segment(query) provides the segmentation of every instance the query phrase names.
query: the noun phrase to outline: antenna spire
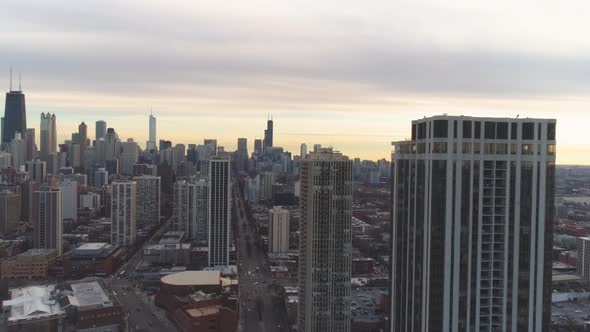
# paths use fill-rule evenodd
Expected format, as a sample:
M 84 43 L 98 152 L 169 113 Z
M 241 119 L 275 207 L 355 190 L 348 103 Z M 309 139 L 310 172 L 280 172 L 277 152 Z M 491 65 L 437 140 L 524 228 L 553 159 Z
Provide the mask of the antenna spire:
M 10 67 L 10 91 L 12 91 L 12 67 Z
M 22 91 L 21 84 L 21 72 L 19 72 L 19 91 Z

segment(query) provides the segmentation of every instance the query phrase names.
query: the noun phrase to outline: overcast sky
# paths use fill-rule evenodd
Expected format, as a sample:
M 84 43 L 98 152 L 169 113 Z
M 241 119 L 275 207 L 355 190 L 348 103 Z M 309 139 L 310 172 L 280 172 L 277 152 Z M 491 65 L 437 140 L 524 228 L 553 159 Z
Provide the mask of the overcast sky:
M 440 113 L 480 116 L 554 117 L 558 120 L 558 163 L 590 163 L 590 144 L 587 135 L 590 81 L 589 1 L 518 1 L 396 1 L 189 1 L 18 1 L 3 2 L 0 22 L 0 80 L 9 88 L 9 67 L 23 74 L 23 89 L 26 94 L 29 127 L 38 127 L 40 112 L 56 112 L 60 142 L 70 136 L 81 120 L 91 124 L 88 131 L 92 134 L 94 120 L 105 119 L 124 138 L 133 137 L 143 145 L 146 139 L 150 106 L 158 119 L 158 137 L 181 143 L 200 143 L 204 137 L 216 138 L 229 149 L 235 149 L 236 137 L 247 137 L 252 145 L 253 139 L 262 136 L 268 112 L 275 118 L 275 142 L 298 154 L 299 143 L 332 145 L 349 155 L 370 158 L 389 158 L 391 141 L 409 137 L 410 120 Z

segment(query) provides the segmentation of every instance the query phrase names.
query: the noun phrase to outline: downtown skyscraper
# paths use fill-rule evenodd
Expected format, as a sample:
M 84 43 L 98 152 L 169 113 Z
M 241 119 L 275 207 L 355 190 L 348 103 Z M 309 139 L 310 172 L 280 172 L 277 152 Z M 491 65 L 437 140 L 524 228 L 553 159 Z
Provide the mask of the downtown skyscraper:
M 210 267 L 219 266 L 229 266 L 230 236 L 231 200 L 231 174 L 230 159 L 221 157 L 212 157 L 209 162 L 209 181 L 208 204 L 208 248 L 209 250 L 208 263 Z
M 2 131 L 2 143 L 10 143 L 15 136 L 16 133 L 20 133 L 21 137 L 25 138 L 26 131 L 27 127 L 26 122 L 26 114 L 25 97 L 20 88 L 20 81 L 19 84 L 19 90 L 12 90 L 12 70 L 11 72 L 11 82 L 10 91 L 6 93 L 4 120 Z
M 324 148 L 310 154 L 300 162 L 300 175 L 301 187 L 300 208 L 301 212 L 299 250 L 299 285 L 298 326 L 300 331 L 313 332 L 342 332 L 351 331 L 351 276 L 352 254 L 352 161 L 347 157 L 329 148 Z
M 95 140 L 97 141 L 102 138 L 104 139 L 106 135 L 107 128 L 107 124 L 106 122 L 102 120 L 99 120 L 95 122 Z
M 146 150 L 151 150 L 156 149 L 156 117 L 151 114 L 150 113 L 149 120 L 149 136 L 148 141 L 146 145 Z
M 40 122 L 40 157 L 42 161 L 48 161 L 50 154 L 57 152 L 57 143 L 56 122 L 56 118 L 55 114 L 45 113 L 41 113 Z
M 555 120 L 437 116 L 412 122 L 411 141 L 394 142 L 392 185 L 393 226 L 392 231 L 392 286 L 391 331 L 549 331 L 551 319 L 552 222 L 554 209 L 555 139 Z
M 267 129 L 265 129 L 264 134 L 264 139 L 263 143 L 264 147 L 263 146 L 265 153 L 267 149 L 268 148 L 273 147 L 273 123 L 272 116 L 271 118 L 267 120 Z
M 62 192 L 58 189 L 52 189 L 48 187 L 43 187 L 33 193 L 32 211 L 33 235 L 33 244 L 34 248 L 43 249 L 57 249 L 59 255 L 63 254 L 62 243 L 62 236 L 63 232 L 62 219 Z

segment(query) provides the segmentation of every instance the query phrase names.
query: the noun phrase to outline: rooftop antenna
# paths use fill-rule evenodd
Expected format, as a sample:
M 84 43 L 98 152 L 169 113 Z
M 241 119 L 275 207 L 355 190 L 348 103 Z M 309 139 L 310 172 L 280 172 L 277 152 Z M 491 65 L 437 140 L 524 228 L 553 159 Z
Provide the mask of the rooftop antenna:
M 12 67 L 10 67 L 10 91 L 12 91 Z
M 22 91 L 21 84 L 21 72 L 19 72 L 19 91 Z

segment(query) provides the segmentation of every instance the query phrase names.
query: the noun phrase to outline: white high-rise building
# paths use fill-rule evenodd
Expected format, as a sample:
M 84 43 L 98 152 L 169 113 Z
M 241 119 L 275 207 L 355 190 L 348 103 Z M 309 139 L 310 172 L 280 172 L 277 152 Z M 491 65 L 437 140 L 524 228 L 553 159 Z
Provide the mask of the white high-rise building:
M 21 133 L 17 132 L 12 140 L 10 144 L 10 151 L 12 155 L 13 159 L 13 168 L 17 170 L 21 170 L 21 166 L 25 165 L 27 161 L 26 158 L 26 144 L 25 140 L 21 138 Z
M 270 253 L 284 253 L 288 252 L 289 248 L 289 238 L 290 234 L 289 229 L 289 211 L 281 207 L 275 206 L 269 212 L 270 217 L 269 220 L 269 249 L 268 249 Z
M 119 158 L 120 162 L 120 173 L 123 175 L 133 175 L 133 165 L 137 163 L 138 158 L 139 154 L 137 142 L 134 142 L 132 138 L 130 138 L 125 142 L 121 143 L 122 150 Z
M 300 164 L 301 193 L 300 206 L 301 212 L 300 231 L 298 324 L 299 330 L 308 332 L 341 331 L 346 332 L 351 330 L 351 277 L 352 255 L 352 160 L 330 148 L 320 149 L 304 158 Z
M 300 147 L 300 156 L 302 159 L 306 157 L 307 155 L 307 145 L 306 143 L 302 143 Z
M 149 138 L 146 146 L 146 150 L 150 151 L 148 150 L 156 149 L 156 117 L 151 114 L 150 113 L 149 122 Z
M 554 211 L 555 167 L 555 120 L 522 118 L 497 118 L 450 116 L 443 115 L 412 121 L 411 141 L 394 142 L 392 185 L 392 238 L 391 331 L 549 331 L 551 322 L 552 230 Z
M 179 180 L 174 185 L 174 213 L 176 217 L 174 228 L 175 230 L 185 232 L 187 237 L 191 240 L 206 244 L 208 240 L 208 182 L 204 177 L 193 181 Z
M 158 176 L 143 175 L 134 178 L 137 185 L 137 191 L 136 214 L 137 214 L 136 221 L 138 225 L 144 225 L 149 224 L 158 226 L 160 218 L 161 188 L 161 178 Z
M 66 179 L 57 183 L 57 188 L 62 192 L 61 197 L 61 213 L 63 221 L 68 220 L 73 221 L 77 221 L 77 201 L 78 203 L 77 194 L 77 188 L 78 183 L 69 179 Z
M 111 185 L 112 189 L 111 200 L 111 243 L 115 245 L 126 246 L 134 245 L 136 238 L 136 204 L 137 186 L 135 181 L 114 181 Z
M 208 204 L 208 243 L 209 253 L 208 260 L 209 266 L 227 266 L 229 263 L 230 239 L 231 198 L 230 158 L 214 157 L 210 160 L 209 167 L 209 181 Z

